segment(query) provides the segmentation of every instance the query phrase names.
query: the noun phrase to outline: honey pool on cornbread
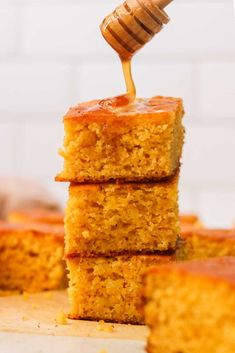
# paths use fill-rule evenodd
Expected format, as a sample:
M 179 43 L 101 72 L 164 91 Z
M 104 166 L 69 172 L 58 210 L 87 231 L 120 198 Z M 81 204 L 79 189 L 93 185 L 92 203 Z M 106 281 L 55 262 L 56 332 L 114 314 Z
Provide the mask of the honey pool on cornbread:
M 179 168 L 184 136 L 184 129 L 182 125 L 182 120 L 184 113 L 182 99 L 163 97 L 154 97 L 150 99 L 136 99 L 135 103 L 113 108 L 112 100 L 94 101 L 80 104 L 70 109 L 64 118 L 65 135 L 64 146 L 60 153 L 64 159 L 64 169 L 57 177 L 57 181 L 65 181 L 94 183 L 112 181 L 144 181 L 148 180 L 155 181 L 173 176 Z

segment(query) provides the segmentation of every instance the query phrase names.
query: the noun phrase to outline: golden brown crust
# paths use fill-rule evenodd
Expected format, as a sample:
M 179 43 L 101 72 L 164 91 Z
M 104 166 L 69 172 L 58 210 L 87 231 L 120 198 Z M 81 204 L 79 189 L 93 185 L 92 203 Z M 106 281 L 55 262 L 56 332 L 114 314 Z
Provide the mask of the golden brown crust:
M 137 183 L 145 184 L 149 184 L 159 182 L 166 182 L 170 180 L 177 174 L 180 169 L 180 162 L 172 173 L 172 174 L 166 177 L 161 177 L 149 178 L 149 179 L 145 177 L 135 177 L 127 178 L 129 177 L 122 178 L 112 179 L 104 177 L 100 177 L 99 180 L 92 180 L 92 178 L 88 179 L 87 177 L 78 177 L 77 176 L 76 181 L 72 178 L 70 179 L 66 177 L 66 178 L 59 174 L 55 177 L 55 181 L 60 182 L 70 182 L 72 186 L 73 185 L 76 184 L 74 185 L 82 184 L 87 186 L 87 188 L 92 188 L 92 187 L 100 184 L 101 183 L 122 184 L 139 184 Z
M 163 252 L 159 251 L 149 252 L 142 252 L 144 251 L 137 252 L 123 251 L 117 254 L 116 250 L 114 253 L 107 252 L 105 255 L 96 253 L 92 255 L 90 252 L 86 254 L 83 253 L 82 256 L 80 254 L 76 253 L 70 253 L 65 255 L 65 259 L 68 260 L 73 259 L 77 259 L 78 263 L 82 258 L 98 258 L 96 257 L 106 258 L 119 259 L 123 261 L 127 261 L 133 259 L 134 256 L 138 257 L 140 256 L 152 261 L 152 260 L 161 262 L 166 263 L 167 263 L 174 260 L 175 253 L 173 249 Z
M 165 97 L 157 96 L 149 99 L 137 99 L 135 104 L 130 105 L 126 108 L 118 109 L 109 109 L 109 99 L 103 100 L 95 100 L 79 104 L 68 111 L 64 118 L 64 121 L 75 122 L 81 120 L 86 121 L 106 121 L 111 124 L 117 124 L 117 128 L 123 124 L 127 125 L 135 123 L 141 122 L 145 119 L 149 119 L 162 124 L 172 118 L 171 113 L 179 110 L 183 110 L 183 104 L 180 98 Z M 128 117 L 128 119 L 123 119 L 124 117 Z
M 185 238 L 186 239 L 195 236 L 203 238 L 211 239 L 219 242 L 224 240 L 229 241 L 235 241 L 235 229 L 215 229 L 199 228 L 195 228 L 190 226 L 186 226 L 181 229 L 181 238 Z
M 160 273 L 162 274 L 172 272 L 182 276 L 192 275 L 194 276 L 205 277 L 217 281 L 225 281 L 229 283 L 234 286 L 235 284 L 235 258 L 231 257 L 221 257 L 217 258 L 213 258 L 205 260 L 197 260 L 185 262 L 164 265 L 160 266 L 156 266 L 151 268 L 147 271 L 147 274 L 156 274 Z
M 146 180 L 134 182 L 133 181 L 131 182 L 126 179 L 121 182 L 119 181 L 121 180 L 115 180 L 117 181 L 106 183 L 105 181 L 104 183 L 98 182 L 84 183 L 78 184 L 80 183 L 71 182 L 69 188 L 74 190 L 78 189 L 83 190 L 95 190 L 93 189 L 99 190 L 103 188 L 107 185 L 112 184 L 114 185 L 115 189 L 125 189 L 134 190 L 139 189 L 143 187 L 151 187 L 156 186 L 156 182 L 153 180 Z M 180 171 L 178 168 L 177 171 L 170 177 L 168 177 L 164 178 L 157 182 L 158 185 L 166 186 L 166 187 L 171 185 L 174 183 L 178 182 L 179 175 Z
M 199 222 L 200 221 L 198 216 L 195 214 L 180 214 L 179 218 L 182 225 L 183 224 L 187 224 L 192 225 Z
M 60 211 L 49 210 L 40 208 L 25 208 L 27 209 L 16 210 L 10 213 L 7 218 L 9 222 L 12 222 L 17 223 L 17 219 L 21 222 L 27 222 L 25 221 L 32 222 L 36 222 L 52 224 L 58 224 L 62 225 L 63 223 L 64 214 Z
M 55 240 L 59 241 L 60 243 L 65 241 L 64 240 L 64 227 L 60 225 L 53 225 L 37 223 L 17 224 L 12 224 L 12 223 L 0 221 L 0 236 L 9 235 L 15 232 L 19 233 L 30 232 L 35 236 L 40 236 L 42 237 L 48 235 L 53 236 Z
M 107 320 L 105 319 L 101 321 L 103 321 L 109 323 L 123 324 L 138 325 L 144 325 L 144 323 L 139 323 L 141 322 L 137 321 L 131 319 L 127 320 L 128 319 L 122 320 L 117 320 L 111 319 L 113 320 Z M 98 317 L 85 316 L 81 317 L 79 315 L 69 314 L 68 313 L 68 318 L 73 320 L 94 321 L 99 321 L 101 320 L 100 317 L 96 316 Z

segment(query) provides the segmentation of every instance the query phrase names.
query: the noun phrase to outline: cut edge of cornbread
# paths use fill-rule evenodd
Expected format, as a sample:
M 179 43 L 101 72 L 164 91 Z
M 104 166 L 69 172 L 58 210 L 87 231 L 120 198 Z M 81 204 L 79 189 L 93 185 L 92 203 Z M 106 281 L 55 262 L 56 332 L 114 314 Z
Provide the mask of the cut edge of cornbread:
M 67 258 L 67 264 L 69 272 L 69 298 L 71 307 L 69 317 L 72 319 L 97 320 L 95 321 L 103 320 L 109 322 L 136 324 L 143 324 L 143 313 L 141 307 L 142 283 L 142 273 L 151 266 L 168 262 L 172 260 L 172 256 L 162 255 L 136 255 L 131 254 L 112 257 L 82 258 L 84 257 Z
M 106 184 L 86 185 L 81 184 L 71 185 L 69 191 L 69 198 L 67 204 L 65 220 L 65 254 L 79 254 L 83 256 L 92 256 L 115 255 L 126 252 L 153 253 L 156 251 L 164 251 L 175 249 L 177 240 L 180 233 L 178 214 L 178 173 L 173 179 L 159 183 Z

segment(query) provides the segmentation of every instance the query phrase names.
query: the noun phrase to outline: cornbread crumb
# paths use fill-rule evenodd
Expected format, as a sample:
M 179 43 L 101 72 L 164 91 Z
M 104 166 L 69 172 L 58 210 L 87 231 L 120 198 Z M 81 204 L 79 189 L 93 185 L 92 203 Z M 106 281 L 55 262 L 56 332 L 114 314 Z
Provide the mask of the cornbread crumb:
M 114 326 L 110 324 L 105 323 L 104 320 L 99 320 L 98 325 L 98 331 L 111 332 L 115 331 L 114 330 Z
M 94 101 L 83 103 L 71 109 L 64 118 L 65 137 L 63 149 L 60 153 L 64 160 L 64 169 L 55 179 L 59 181 L 84 182 L 104 182 L 116 180 L 127 181 L 159 180 L 174 175 L 179 168 L 184 136 L 184 129 L 182 125 L 182 120 L 184 113 L 182 100 L 168 97 L 155 97 L 145 100 L 137 99 L 135 104 L 130 106 L 128 110 L 118 112 L 107 109 L 98 101 Z
M 144 253 L 158 251 L 163 251 L 175 248 L 177 239 L 180 232 L 178 216 L 178 174 L 170 180 L 157 183 L 110 184 L 88 185 L 80 185 L 74 184 L 70 186 L 69 197 L 67 205 L 65 221 L 65 232 L 66 230 L 65 249 L 66 255 L 77 254 L 84 256 L 101 256 L 114 255 L 132 252 L 140 252 Z
M 63 310 L 60 310 L 57 314 L 56 318 L 55 319 L 56 323 L 58 323 L 60 325 L 66 325 L 68 324 L 67 317 Z

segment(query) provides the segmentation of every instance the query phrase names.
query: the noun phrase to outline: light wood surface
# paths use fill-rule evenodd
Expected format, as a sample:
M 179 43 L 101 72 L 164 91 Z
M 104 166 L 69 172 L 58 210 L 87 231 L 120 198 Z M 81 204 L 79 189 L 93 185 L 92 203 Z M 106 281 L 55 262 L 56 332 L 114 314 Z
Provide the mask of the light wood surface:
M 121 339 L 134 340 L 145 340 L 147 335 L 147 328 L 143 326 L 112 324 L 105 323 L 101 325 L 97 322 L 70 320 L 69 319 L 66 325 L 59 325 L 55 320 L 61 309 L 66 313 L 68 309 L 67 295 L 66 291 L 56 291 L 37 294 L 21 295 L 4 297 L 0 297 L 0 332 L 8 332 L 60 336 L 94 337 L 99 338 Z

